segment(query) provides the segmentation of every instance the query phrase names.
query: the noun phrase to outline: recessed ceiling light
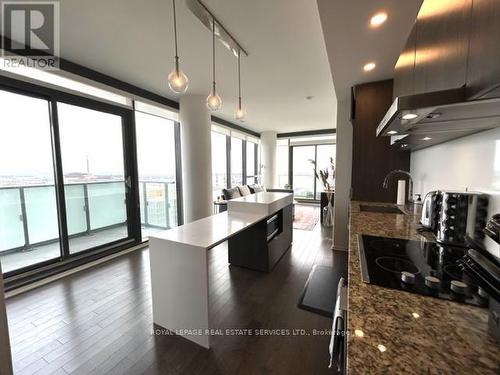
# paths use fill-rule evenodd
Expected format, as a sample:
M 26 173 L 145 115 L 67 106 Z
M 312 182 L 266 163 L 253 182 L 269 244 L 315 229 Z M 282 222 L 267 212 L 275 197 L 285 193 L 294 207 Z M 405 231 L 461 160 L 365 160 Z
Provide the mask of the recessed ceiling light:
M 385 23 L 388 17 L 387 13 L 383 12 L 380 12 L 371 17 L 370 22 L 371 27 L 378 27 Z
M 374 62 L 370 62 L 368 63 L 363 66 L 363 70 L 367 72 L 370 71 L 372 71 L 376 66 L 376 64 Z
M 387 349 L 384 345 L 380 344 L 378 345 L 377 346 L 378 350 L 381 352 L 385 352 Z
M 413 311 L 412 316 L 416 319 L 418 319 L 420 316 L 418 313 L 414 312 Z
M 426 137 L 422 138 L 423 141 L 427 141 L 433 139 L 430 137 Z
M 355 331 L 355 335 L 358 337 L 362 337 L 364 336 L 364 332 L 362 330 L 356 329 Z
M 387 134 L 392 135 L 394 135 L 398 133 L 397 131 L 393 130 L 389 131 L 388 130 Z
M 311 100 L 315 97 L 313 96 L 306 96 L 305 99 L 307 100 Z
M 404 120 L 410 120 L 414 119 L 418 117 L 419 116 L 413 113 L 408 113 L 402 116 L 403 121 Z

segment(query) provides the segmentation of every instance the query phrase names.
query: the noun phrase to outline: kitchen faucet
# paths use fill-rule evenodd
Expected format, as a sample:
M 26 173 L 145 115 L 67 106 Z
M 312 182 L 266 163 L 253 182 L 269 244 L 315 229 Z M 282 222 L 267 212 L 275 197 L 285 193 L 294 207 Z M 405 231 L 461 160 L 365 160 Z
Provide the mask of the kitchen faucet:
M 386 175 L 386 176 L 383 183 L 383 188 L 386 189 L 388 188 L 388 184 L 391 177 L 394 175 L 399 173 L 408 176 L 409 180 L 408 198 L 408 202 L 413 202 L 413 181 L 411 175 L 408 171 L 400 170 L 394 170 L 390 172 Z

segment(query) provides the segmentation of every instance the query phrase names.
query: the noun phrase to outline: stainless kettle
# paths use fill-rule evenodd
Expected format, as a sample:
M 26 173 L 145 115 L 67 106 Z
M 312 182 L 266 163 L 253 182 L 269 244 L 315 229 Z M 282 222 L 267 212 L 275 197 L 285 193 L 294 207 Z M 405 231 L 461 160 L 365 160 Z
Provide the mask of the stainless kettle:
M 422 226 L 436 233 L 438 229 L 439 217 L 440 210 L 441 204 L 441 191 L 432 191 L 427 193 L 424 199 L 423 204 L 421 216 L 421 222 Z

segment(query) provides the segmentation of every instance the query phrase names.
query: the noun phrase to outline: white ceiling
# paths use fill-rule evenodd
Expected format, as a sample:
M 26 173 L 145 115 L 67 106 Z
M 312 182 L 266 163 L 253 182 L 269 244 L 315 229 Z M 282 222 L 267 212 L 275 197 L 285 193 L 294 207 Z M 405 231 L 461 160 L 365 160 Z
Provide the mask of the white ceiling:
M 407 39 L 421 4 L 423 0 L 351 0 L 347 1 L 317 0 L 322 25 L 336 93 L 339 100 L 347 98 L 350 94 L 350 88 L 355 84 L 393 78 L 393 69 L 399 55 Z M 369 23 L 371 16 L 380 11 L 387 12 L 388 18 L 385 24 L 378 28 L 370 28 Z M 376 62 L 376 68 L 370 72 L 363 72 L 363 67 L 367 62 Z
M 249 57 L 242 60 L 243 97 L 248 111 L 248 118 L 244 126 L 257 131 L 273 130 L 284 132 L 331 128 L 335 126 L 336 99 L 316 2 L 312 0 L 205 0 L 206 4 L 249 53 Z M 171 0 L 65 0 L 61 3 L 61 57 L 167 97 L 177 99 L 167 88 L 166 77 L 173 66 L 173 40 Z M 211 34 L 191 13 L 182 0 L 177 0 L 180 62 L 190 81 L 188 93 L 208 95 L 211 85 Z M 218 42 L 218 87 L 224 102 L 222 111 L 216 115 L 232 121 L 237 97 L 237 59 Z M 305 96 L 313 96 L 313 100 L 306 100 Z

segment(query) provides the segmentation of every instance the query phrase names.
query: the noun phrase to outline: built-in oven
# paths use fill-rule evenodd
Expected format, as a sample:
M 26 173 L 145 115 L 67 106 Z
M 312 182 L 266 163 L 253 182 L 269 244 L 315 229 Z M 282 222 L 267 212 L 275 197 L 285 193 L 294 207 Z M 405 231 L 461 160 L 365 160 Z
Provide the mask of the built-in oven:
M 281 223 L 279 212 L 269 218 L 267 221 L 267 241 L 269 242 L 280 233 L 280 229 L 281 227 L 280 223 Z
M 330 368 L 333 368 L 337 374 L 346 374 L 347 343 L 347 284 L 344 278 L 341 278 L 337 287 L 337 296 L 334 311 L 332 327 L 332 334 L 329 347 L 330 357 Z

